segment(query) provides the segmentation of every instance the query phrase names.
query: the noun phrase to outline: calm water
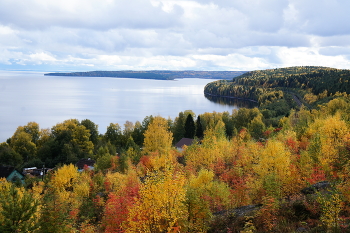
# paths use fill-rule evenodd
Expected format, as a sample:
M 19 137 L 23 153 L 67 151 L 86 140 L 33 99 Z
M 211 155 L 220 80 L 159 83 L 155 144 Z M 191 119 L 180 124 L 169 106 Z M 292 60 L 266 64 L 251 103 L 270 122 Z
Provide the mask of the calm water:
M 198 79 L 182 79 L 171 81 L 113 78 L 89 77 L 63 77 L 45 76 L 41 73 L 33 72 L 0 72 L 0 143 L 12 136 L 18 126 L 26 124 L 31 121 L 37 122 L 41 128 L 50 128 L 56 124 L 70 118 L 75 118 L 80 120 L 89 119 L 99 125 L 99 132 L 104 134 L 109 123 L 119 123 L 122 127 L 126 120 L 133 122 L 142 121 L 147 115 L 159 115 L 166 118 L 170 117 L 174 119 L 180 111 L 192 110 L 197 114 L 214 111 L 219 112 L 227 111 L 231 112 L 236 106 L 221 102 L 217 103 L 210 101 L 204 97 L 203 90 L 205 85 L 214 80 Z

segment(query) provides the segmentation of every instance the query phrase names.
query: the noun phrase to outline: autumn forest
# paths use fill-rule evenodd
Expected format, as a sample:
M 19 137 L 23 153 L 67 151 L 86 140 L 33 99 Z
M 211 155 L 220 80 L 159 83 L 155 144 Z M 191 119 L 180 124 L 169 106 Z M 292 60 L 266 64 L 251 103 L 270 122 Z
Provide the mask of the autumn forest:
M 190 110 L 183 111 L 174 119 L 167 119 L 160 116 L 146 116 L 142 122 L 127 122 L 122 126 L 111 122 L 104 135 L 100 133 L 97 124 L 89 120 L 68 119 L 47 129 L 42 129 L 36 121 L 17 128 L 11 138 L 0 144 L 0 164 L 15 167 L 19 172 L 28 167 L 51 168 L 43 176 L 27 176 L 22 182 L 18 180 L 11 182 L 3 178 L 0 183 L 0 232 L 147 232 L 151 233 L 180 232 L 350 232 L 350 102 L 349 71 L 320 67 L 292 67 L 281 69 L 247 72 L 231 81 L 223 80 L 210 83 L 204 90 L 207 95 L 221 98 L 236 97 L 253 100 L 259 105 L 255 108 L 242 108 L 228 112 L 210 112 L 198 115 Z M 78 170 L 75 164 L 82 158 L 95 160 L 94 166 Z M 183 138 L 190 138 L 192 143 L 179 148 L 174 145 Z

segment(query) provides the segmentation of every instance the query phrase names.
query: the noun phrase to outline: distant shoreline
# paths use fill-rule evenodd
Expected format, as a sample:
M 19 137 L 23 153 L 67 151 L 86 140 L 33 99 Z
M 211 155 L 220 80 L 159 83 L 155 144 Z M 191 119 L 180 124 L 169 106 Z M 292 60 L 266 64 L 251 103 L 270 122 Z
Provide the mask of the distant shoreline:
M 72 72 L 62 73 L 58 72 L 54 73 L 45 73 L 44 76 L 69 76 L 92 77 L 102 77 L 123 78 L 149 79 L 160 80 L 171 80 L 185 78 L 191 78 L 214 79 L 225 79 L 229 80 L 234 78 L 247 72 L 245 71 L 179 71 L 155 70 L 153 71 L 100 71 L 78 72 Z

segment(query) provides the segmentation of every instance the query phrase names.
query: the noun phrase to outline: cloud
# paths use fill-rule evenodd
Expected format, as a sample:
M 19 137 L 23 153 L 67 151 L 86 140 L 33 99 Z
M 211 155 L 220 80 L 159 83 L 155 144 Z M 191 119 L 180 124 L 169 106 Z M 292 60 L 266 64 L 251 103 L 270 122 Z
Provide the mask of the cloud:
M 311 0 L 307 1 L 299 0 L 293 0 L 290 4 L 290 8 L 294 13 L 295 17 L 291 23 L 293 30 L 299 30 L 305 33 L 315 35 L 322 36 L 347 35 L 350 33 L 350 25 L 346 22 L 350 22 L 350 16 L 348 10 L 350 7 L 350 2 L 345 0 L 337 0 L 327 1 Z
M 276 54 L 281 58 L 281 64 L 284 66 L 305 66 L 309 65 L 312 66 L 316 65 L 319 66 L 323 66 L 337 68 L 350 68 L 350 61 L 346 57 L 342 55 L 338 55 L 328 56 L 320 53 L 319 49 L 313 48 L 302 47 L 298 48 L 280 48 Z
M 350 68 L 350 29 L 348 9 L 350 5 L 346 0 L 320 1 L 282 0 L 252 0 L 248 1 L 234 0 L 181 0 L 108 0 L 104 1 L 90 0 L 63 0 L 59 1 L 31 0 L 24 1 L 16 0 L 1 0 L 0 5 L 0 50 L 2 54 L 0 63 L 8 66 L 21 64 L 23 68 L 32 66 L 50 68 L 57 66 L 61 69 L 164 69 L 227 70 L 242 70 L 259 69 L 306 64 L 332 66 Z
M 150 1 L 138 0 L 99 1 L 91 0 L 59 0 L 61 1 L 31 0 L 22 1 L 20 0 L 2 0 L 0 3 L 0 20 L 3 24 L 26 29 L 44 29 L 54 26 L 58 27 L 79 28 L 88 28 L 98 30 L 107 30 L 113 28 L 161 28 L 170 25 L 174 25 L 178 24 L 178 16 L 182 14 L 181 9 L 175 7 L 174 11 L 166 12 L 159 6 L 153 6 Z

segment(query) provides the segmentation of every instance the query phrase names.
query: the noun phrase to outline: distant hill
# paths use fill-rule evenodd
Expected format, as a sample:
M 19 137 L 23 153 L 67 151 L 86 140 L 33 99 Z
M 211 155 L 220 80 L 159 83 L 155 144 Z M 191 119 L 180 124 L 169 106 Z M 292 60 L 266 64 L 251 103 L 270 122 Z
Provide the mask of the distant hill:
M 162 71 L 158 70 L 152 71 L 99 71 L 81 72 L 59 73 L 48 73 L 44 75 L 51 76 L 71 76 L 94 77 L 110 77 L 129 78 L 150 79 L 165 80 L 169 80 L 185 78 L 192 78 L 215 79 L 232 79 L 247 72 L 248 71 L 172 71 L 166 70 Z
M 209 83 L 205 88 L 204 92 L 211 95 L 236 97 L 250 99 L 261 102 L 264 95 L 268 98 L 280 94 L 279 90 L 284 90 L 292 88 L 304 90 L 313 94 L 317 95 L 325 91 L 329 94 L 334 94 L 337 92 L 345 92 L 350 95 L 350 70 L 345 70 L 325 67 L 309 66 L 301 66 L 299 67 L 293 67 L 273 69 L 261 70 L 247 72 L 229 81 L 217 81 Z
M 260 70 L 247 72 L 231 80 L 220 80 L 208 83 L 204 89 L 205 96 L 210 100 L 214 101 L 215 98 L 233 98 L 250 100 L 258 102 L 259 108 L 263 114 L 265 119 L 274 119 L 270 123 L 277 126 L 279 118 L 288 115 L 290 109 L 298 109 L 303 105 L 309 108 L 317 108 L 318 105 L 327 102 L 343 93 L 350 94 L 350 70 L 338 69 L 325 67 L 311 66 L 300 66 L 298 67 L 291 67 L 274 69 Z
M 233 82 L 238 85 L 258 86 L 268 88 L 274 88 L 278 87 L 287 88 L 298 88 L 306 90 L 306 89 L 310 90 L 314 94 L 319 94 L 325 91 L 334 94 L 337 92 L 345 92 L 350 94 L 350 70 L 315 66 L 301 66 L 297 67 L 292 67 L 273 69 L 261 70 L 248 72 L 234 79 Z

